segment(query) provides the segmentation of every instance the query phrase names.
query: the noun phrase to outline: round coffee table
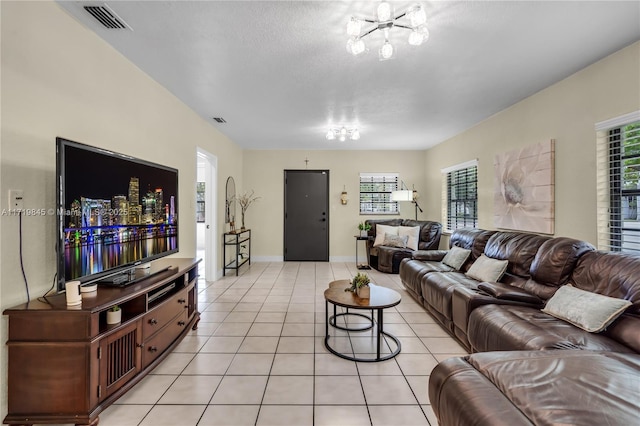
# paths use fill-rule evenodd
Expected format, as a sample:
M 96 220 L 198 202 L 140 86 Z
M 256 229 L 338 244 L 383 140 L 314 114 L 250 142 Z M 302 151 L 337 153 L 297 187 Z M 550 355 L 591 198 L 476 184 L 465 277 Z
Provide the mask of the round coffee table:
M 373 284 L 369 284 L 370 290 L 370 298 L 364 300 L 351 291 L 344 291 L 351 286 L 349 280 L 338 280 L 330 283 L 328 289 L 324 291 L 325 303 L 325 347 L 332 353 L 344 359 L 362 362 L 375 362 L 387 360 L 396 356 L 401 350 L 400 341 L 394 336 L 384 331 L 383 313 L 385 309 L 398 305 L 401 301 L 401 295 L 394 290 Z M 332 348 L 330 344 L 329 326 L 349 332 L 355 332 L 368 330 L 374 327 L 374 316 L 373 311 L 377 311 L 376 348 L 376 358 L 360 358 L 343 354 Z M 357 328 L 344 327 L 337 325 L 336 319 L 341 316 L 349 316 L 349 314 L 366 318 L 371 322 L 363 327 Z M 397 345 L 396 349 L 389 354 L 381 356 L 381 346 L 383 335 L 389 338 Z M 349 309 L 358 310 L 371 310 L 371 317 L 360 313 L 349 312 Z M 346 308 L 346 312 L 340 313 L 336 311 L 337 305 Z M 329 317 L 329 303 L 333 304 L 333 315 Z

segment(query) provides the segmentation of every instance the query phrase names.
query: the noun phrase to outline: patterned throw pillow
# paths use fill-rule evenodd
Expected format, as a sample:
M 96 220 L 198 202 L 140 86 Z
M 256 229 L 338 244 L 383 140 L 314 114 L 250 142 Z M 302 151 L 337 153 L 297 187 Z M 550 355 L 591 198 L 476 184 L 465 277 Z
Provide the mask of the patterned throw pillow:
M 471 253 L 471 250 L 460 248 L 462 247 L 452 246 L 441 262 L 457 270 L 460 270 L 464 264 Z
M 406 248 L 407 243 L 408 239 L 408 236 L 391 235 L 385 234 L 385 238 L 383 244 L 384 246 L 402 248 Z

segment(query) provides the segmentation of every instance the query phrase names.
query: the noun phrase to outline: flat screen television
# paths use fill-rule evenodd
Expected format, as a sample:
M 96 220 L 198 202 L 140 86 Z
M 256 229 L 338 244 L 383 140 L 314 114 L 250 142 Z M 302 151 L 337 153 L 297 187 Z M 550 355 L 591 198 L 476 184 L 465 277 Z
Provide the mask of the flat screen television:
M 57 194 L 58 258 L 57 273 L 58 291 L 64 291 L 66 281 L 79 280 L 82 284 L 96 281 L 123 284 L 133 281 L 135 275 L 131 271 L 161 257 L 178 252 L 178 170 L 173 168 L 57 137 Z

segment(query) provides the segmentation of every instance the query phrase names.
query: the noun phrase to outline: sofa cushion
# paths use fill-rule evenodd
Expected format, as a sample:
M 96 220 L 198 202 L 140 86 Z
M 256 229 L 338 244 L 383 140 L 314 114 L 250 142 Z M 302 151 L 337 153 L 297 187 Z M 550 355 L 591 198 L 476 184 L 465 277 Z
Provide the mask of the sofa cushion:
M 425 302 L 446 319 L 452 320 L 452 300 L 454 288 L 461 287 L 472 289 L 476 289 L 479 282 L 475 279 L 470 278 L 461 272 L 438 272 L 434 271 L 424 275 L 421 280 L 421 291 Z
M 490 258 L 505 260 L 509 261 L 507 273 L 518 277 L 527 278 L 530 276 L 530 267 L 539 249 L 545 241 L 549 240 L 550 237 L 518 232 L 507 232 L 501 231 L 493 234 L 488 240 L 483 253 Z
M 556 318 L 543 312 L 536 308 L 519 306 L 499 305 L 486 305 L 475 308 L 469 316 L 468 329 L 468 339 L 472 347 L 479 352 L 511 350 L 581 349 L 590 350 L 605 350 L 617 352 L 633 352 L 630 348 L 614 340 L 602 333 L 590 333 L 580 329 L 569 323 Z
M 398 226 L 394 226 L 382 225 L 378 224 L 376 227 L 376 237 L 373 244 L 374 247 L 380 246 L 384 244 L 385 235 L 398 235 Z
M 599 294 L 631 301 L 633 305 L 627 312 L 636 315 L 640 315 L 640 268 L 640 256 L 621 253 L 591 251 L 583 255 L 578 261 L 570 282 L 574 287 Z
M 408 240 L 406 244 L 406 247 L 412 250 L 418 250 L 418 248 L 420 237 L 420 226 L 400 226 L 398 229 L 398 235 L 403 236 L 407 236 Z
M 633 305 L 602 333 L 619 342 L 640 352 L 640 272 L 640 256 L 622 253 L 592 251 L 584 254 L 578 261 L 570 280 L 571 284 L 577 288 L 613 297 L 631 301 Z
M 460 270 L 471 253 L 471 250 L 453 246 L 447 253 L 442 260 L 442 264 L 443 263 L 457 270 Z
M 507 284 L 496 282 L 488 283 L 490 282 L 483 282 L 478 285 L 479 289 L 497 299 L 504 300 L 527 303 L 534 305 L 542 305 L 543 301 L 538 297 L 519 288 L 511 286 Z
M 468 277 L 476 279 L 480 281 L 495 282 L 499 281 L 506 270 L 508 265 L 508 261 L 504 260 L 492 259 L 482 254 L 470 267 L 466 274 Z
M 568 322 L 588 332 L 599 332 L 603 330 L 625 311 L 625 309 L 632 304 L 627 300 L 614 298 L 578 289 L 569 285 L 565 285 L 558 289 L 552 298 L 549 299 L 545 307 L 542 311 L 557 318 Z
M 407 248 L 408 236 L 394 235 L 389 234 L 385 233 L 384 236 L 384 240 L 382 244 L 384 246 L 402 248 Z
M 432 407 L 441 425 L 473 425 L 478 426 L 515 425 L 624 425 L 637 424 L 640 410 L 640 398 L 627 396 L 637 395 L 640 355 L 585 351 L 566 350 L 562 351 L 528 351 L 484 353 L 446 359 L 431 372 L 429 383 L 429 396 Z
M 587 242 L 564 237 L 557 237 L 543 243 L 540 247 L 531 265 L 531 276 L 538 284 L 557 287 L 561 285 L 566 284 L 574 269 L 579 258 L 586 253 L 595 249 L 592 245 Z

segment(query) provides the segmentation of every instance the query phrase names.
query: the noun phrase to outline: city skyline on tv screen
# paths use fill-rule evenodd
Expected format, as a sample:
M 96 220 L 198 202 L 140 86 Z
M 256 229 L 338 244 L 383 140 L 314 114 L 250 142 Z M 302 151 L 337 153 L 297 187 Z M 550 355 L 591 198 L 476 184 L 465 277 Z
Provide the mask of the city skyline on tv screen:
M 97 203 L 109 203 L 100 206 L 112 213 L 111 222 L 101 222 L 102 226 L 113 225 L 128 225 L 163 222 L 176 224 L 177 218 L 177 171 L 157 165 L 121 156 L 113 155 L 66 144 L 64 148 L 64 190 L 65 228 L 95 226 L 95 223 L 89 223 L 88 219 L 80 220 L 76 216 L 89 209 L 95 210 Z M 94 206 L 81 206 L 83 199 Z M 118 200 L 126 200 L 126 205 L 119 205 Z M 154 201 L 154 206 L 149 206 L 149 201 Z M 155 206 L 156 200 L 162 205 Z M 157 190 L 161 190 L 159 200 Z M 154 211 L 145 213 L 145 209 Z M 86 214 L 95 216 L 96 213 Z M 137 212 L 136 206 L 140 206 Z

